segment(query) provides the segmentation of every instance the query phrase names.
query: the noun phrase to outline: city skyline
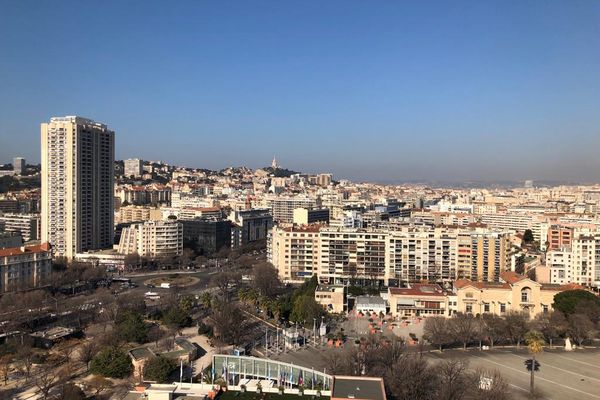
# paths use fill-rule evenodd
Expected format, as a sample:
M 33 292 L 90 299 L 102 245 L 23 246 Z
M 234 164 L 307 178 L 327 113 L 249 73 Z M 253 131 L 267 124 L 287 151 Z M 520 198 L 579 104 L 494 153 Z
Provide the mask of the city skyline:
M 600 56 L 596 50 L 600 37 L 595 21 L 600 5 L 589 2 L 527 2 L 478 4 L 465 2 L 418 5 L 383 4 L 375 8 L 355 2 L 331 2 L 324 5 L 292 3 L 233 4 L 228 5 L 181 3 L 174 7 L 152 2 L 140 9 L 114 2 L 99 7 L 68 2 L 31 8 L 24 2 L 2 5 L 0 34 L 7 39 L 0 43 L 0 76 L 11 76 L 0 95 L 0 159 L 9 162 L 15 155 L 39 163 L 38 124 L 55 115 L 77 115 L 109 123 L 119 134 L 115 143 L 117 160 L 136 157 L 192 167 L 218 169 L 230 166 L 264 167 L 275 153 L 284 166 L 309 172 L 330 171 L 336 176 L 359 181 L 519 181 L 527 179 L 579 182 L 600 182 L 600 161 L 593 152 L 600 144 L 597 118 Z M 66 22 L 66 14 L 95 28 L 74 35 Z M 63 51 L 78 55 L 74 59 L 53 56 Z M 100 29 L 107 20 L 112 29 Z M 52 57 L 53 63 L 38 62 Z

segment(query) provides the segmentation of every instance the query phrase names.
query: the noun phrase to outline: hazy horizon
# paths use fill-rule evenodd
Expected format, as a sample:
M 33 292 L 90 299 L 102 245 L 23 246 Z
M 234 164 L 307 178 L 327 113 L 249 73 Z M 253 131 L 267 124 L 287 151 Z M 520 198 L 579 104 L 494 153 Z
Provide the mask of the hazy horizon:
M 268 165 L 275 154 L 283 167 L 309 172 L 332 172 L 336 177 L 360 181 L 518 182 L 526 179 L 577 182 L 600 182 L 600 158 L 595 154 L 600 146 L 600 23 L 600 3 L 583 1 L 532 1 L 393 3 L 369 3 L 350 1 L 312 2 L 145 2 L 138 4 L 113 1 L 99 3 L 18 1 L 0 4 L 0 163 L 9 163 L 15 155 L 39 163 L 40 124 L 53 116 L 78 115 L 103 122 L 116 132 L 116 158 L 163 160 L 176 165 L 215 169 L 245 165 L 254 168 Z

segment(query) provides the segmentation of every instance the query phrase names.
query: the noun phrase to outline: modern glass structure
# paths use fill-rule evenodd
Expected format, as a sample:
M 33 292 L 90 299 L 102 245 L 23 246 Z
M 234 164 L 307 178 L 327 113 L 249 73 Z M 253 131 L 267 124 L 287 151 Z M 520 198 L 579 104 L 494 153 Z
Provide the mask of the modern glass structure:
M 331 390 L 333 379 L 331 375 L 308 368 L 288 363 L 277 361 L 246 356 L 222 355 L 213 355 L 212 371 L 213 379 L 222 379 L 232 385 L 238 385 L 241 380 L 250 379 L 259 379 L 272 381 L 274 386 L 295 387 L 302 386 L 308 389 L 314 389 Z

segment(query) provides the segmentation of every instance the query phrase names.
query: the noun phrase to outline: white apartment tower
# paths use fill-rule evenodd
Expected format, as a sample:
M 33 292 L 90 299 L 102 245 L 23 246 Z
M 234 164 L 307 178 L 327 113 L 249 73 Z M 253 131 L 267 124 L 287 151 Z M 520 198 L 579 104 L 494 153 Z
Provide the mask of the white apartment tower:
M 55 256 L 63 256 L 71 259 L 78 253 L 112 246 L 114 233 L 114 203 L 113 199 L 114 183 L 114 132 L 108 129 L 106 125 L 76 116 L 52 117 L 50 122 L 41 124 L 42 199 L 41 206 L 42 215 L 41 230 L 42 242 L 50 242 Z

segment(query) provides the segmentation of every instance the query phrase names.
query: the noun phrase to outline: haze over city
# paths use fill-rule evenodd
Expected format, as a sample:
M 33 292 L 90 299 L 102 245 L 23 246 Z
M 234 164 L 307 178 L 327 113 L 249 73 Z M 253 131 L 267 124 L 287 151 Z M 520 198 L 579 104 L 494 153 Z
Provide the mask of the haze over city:
M 306 172 L 331 171 L 338 177 L 367 181 L 521 181 L 527 179 L 580 182 L 600 182 L 600 158 L 595 154 L 600 143 L 600 79 L 598 72 L 600 65 L 600 3 L 591 1 L 437 2 L 418 3 L 310 2 L 164 2 L 124 3 L 116 1 L 98 3 L 5 1 L 0 8 L 0 162 L 9 162 L 15 154 L 39 163 L 39 123 L 57 115 L 79 115 L 108 123 L 116 133 L 116 158 L 140 157 L 180 165 L 217 169 L 234 166 L 264 167 L 276 155 L 283 166 Z

